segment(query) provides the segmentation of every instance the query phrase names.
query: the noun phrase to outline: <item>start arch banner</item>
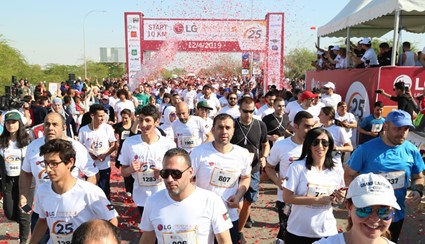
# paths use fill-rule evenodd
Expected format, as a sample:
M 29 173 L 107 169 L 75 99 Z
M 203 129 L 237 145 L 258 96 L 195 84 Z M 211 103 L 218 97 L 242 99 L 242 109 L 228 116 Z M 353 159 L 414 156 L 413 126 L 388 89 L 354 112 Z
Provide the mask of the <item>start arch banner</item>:
M 284 79 L 283 74 L 284 44 L 284 13 L 268 13 L 264 20 L 211 19 L 189 19 L 169 18 L 165 19 L 155 18 L 144 18 L 143 13 L 137 12 L 125 12 L 126 48 L 127 73 L 130 83 L 137 82 L 136 74 L 141 71 L 144 59 L 143 55 L 145 51 L 158 51 L 165 42 L 177 42 L 177 51 L 192 52 L 264 52 L 266 57 L 264 61 L 264 85 L 275 85 L 280 88 Z

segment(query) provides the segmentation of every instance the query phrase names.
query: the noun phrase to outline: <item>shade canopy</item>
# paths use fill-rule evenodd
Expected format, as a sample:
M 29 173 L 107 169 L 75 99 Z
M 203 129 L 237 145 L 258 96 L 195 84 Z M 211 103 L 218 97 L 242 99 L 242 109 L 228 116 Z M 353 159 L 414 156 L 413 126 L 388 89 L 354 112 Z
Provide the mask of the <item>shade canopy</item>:
M 350 28 L 350 37 L 362 37 L 366 36 L 375 37 L 380 37 L 393 30 L 394 30 L 395 13 L 400 10 L 400 28 L 408 32 L 417 33 L 425 33 L 425 0 L 351 0 L 330 22 L 325 25 L 318 28 L 318 37 L 347 37 L 347 28 Z

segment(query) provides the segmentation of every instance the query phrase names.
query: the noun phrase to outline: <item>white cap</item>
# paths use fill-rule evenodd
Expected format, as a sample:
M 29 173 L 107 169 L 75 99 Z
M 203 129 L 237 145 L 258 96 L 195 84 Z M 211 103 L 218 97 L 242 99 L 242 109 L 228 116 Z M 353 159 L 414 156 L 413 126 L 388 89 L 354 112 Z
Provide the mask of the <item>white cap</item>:
M 321 51 L 317 51 L 318 56 L 319 55 L 323 55 L 325 53 Z
M 335 84 L 329 81 L 330 82 L 328 82 L 322 87 L 331 88 L 334 90 L 335 90 Z
M 359 44 L 363 44 L 367 45 L 371 44 L 371 39 L 367 37 L 368 38 L 363 38 L 359 43 Z
M 332 50 L 340 50 L 340 47 L 338 45 L 334 45 L 336 46 L 332 46 L 334 47 L 330 49 Z
M 387 179 L 380 175 L 369 173 L 357 176 L 351 183 L 348 189 L 346 197 L 348 199 L 352 199 L 353 204 L 358 208 L 376 205 L 390 206 L 400 211 L 400 207 L 395 196 L 393 187 L 392 186 Z

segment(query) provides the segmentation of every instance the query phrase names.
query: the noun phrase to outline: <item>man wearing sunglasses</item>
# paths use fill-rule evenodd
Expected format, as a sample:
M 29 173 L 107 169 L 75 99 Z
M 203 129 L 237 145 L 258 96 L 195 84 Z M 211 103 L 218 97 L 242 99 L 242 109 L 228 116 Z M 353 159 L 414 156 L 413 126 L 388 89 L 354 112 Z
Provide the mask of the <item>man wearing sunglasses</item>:
M 190 156 L 193 163 L 193 174 L 196 178 L 196 185 L 201 188 L 209 190 L 220 196 L 227 207 L 233 226 L 230 231 L 233 243 L 238 243 L 239 238 L 238 223 L 238 214 L 237 210 L 239 204 L 250 185 L 251 164 L 252 160 L 247 149 L 231 144 L 230 141 L 234 134 L 234 120 L 229 114 L 219 114 L 214 119 L 212 131 L 214 137 L 214 141 L 200 145 L 193 150 Z
M 231 140 L 232 144 L 238 145 L 248 150 L 252 158 L 251 165 L 252 166 L 250 187 L 244 196 L 243 206 L 239 214 L 239 231 L 241 232 L 247 222 L 251 209 L 251 204 L 258 200 L 259 193 L 260 173 L 266 164 L 266 158 L 269 154 L 270 147 L 267 136 L 267 127 L 265 123 L 259 120 L 254 119 L 253 115 L 255 108 L 255 104 L 253 99 L 249 97 L 243 97 L 240 101 L 240 110 L 241 114 L 239 118 L 235 120 L 235 129 L 234 134 Z M 249 221 L 248 227 L 252 226 L 252 222 Z
M 332 82 L 328 82 L 322 87 L 323 92 L 321 100 L 325 105 L 326 106 L 330 106 L 337 110 L 337 105 L 342 99 L 340 95 L 335 93 L 334 94 L 335 88 L 335 84 Z
M 76 152 L 71 142 L 67 140 L 59 139 L 54 139 L 49 141 L 40 148 L 40 155 L 44 157 L 43 164 L 51 182 L 45 183 L 38 187 L 35 199 L 35 211 L 40 215 L 32 235 L 30 243 L 37 243 L 40 241 L 47 229 L 49 229 L 52 243 L 70 243 L 74 232 L 81 224 L 87 221 L 95 219 L 103 219 L 109 221 L 116 226 L 118 226 L 117 213 L 103 191 L 97 186 L 74 177 L 71 172 L 74 166 L 76 158 Z
M 423 195 L 424 182 L 424 178 L 422 173 L 425 168 L 423 159 L 416 146 L 406 140 L 410 128 L 414 128 L 409 114 L 402 110 L 394 110 L 387 115 L 383 130 L 384 132 L 382 136 L 371 140 L 360 145 L 354 152 L 348 162 L 349 167 L 345 167 L 345 181 L 347 185 L 359 174 L 371 173 L 380 174 L 390 182 L 394 189 L 397 201 L 402 210 L 397 210 L 395 217 L 390 227 L 391 234 L 393 242 L 397 242 L 405 217 L 405 204 L 412 206 L 417 206 L 420 202 Z M 406 198 L 407 190 L 409 184 L 409 180 L 411 181 L 410 192 Z
M 214 193 L 196 186 L 191 182 L 194 172 L 189 155 L 184 149 L 178 148 L 174 148 L 167 151 L 164 156 L 163 167 L 159 173 L 165 183 L 166 189 L 159 192 L 153 195 L 147 200 L 141 222 L 139 228 L 144 231 L 139 244 L 154 244 L 156 239 L 159 244 L 166 243 L 203 243 L 210 244 L 214 243 L 214 236 L 219 244 L 228 244 L 232 243 L 228 229 L 232 227 L 228 212 L 221 199 Z
M 227 95 L 227 99 L 228 103 L 227 106 L 222 107 L 217 114 L 221 114 L 225 113 L 230 115 L 235 119 L 239 117 L 240 116 L 239 105 L 237 105 L 238 99 L 238 97 L 236 93 L 232 92 Z
M 123 177 L 127 177 L 131 175 L 134 179 L 132 198 L 138 208 L 140 215 L 143 214 L 145 203 L 149 196 L 165 188 L 161 178 L 159 176 L 159 171 L 162 167 L 162 160 L 166 151 L 172 148 L 176 147 L 175 143 L 170 139 L 157 134 L 156 129 L 159 123 L 161 115 L 155 105 L 149 104 L 137 111 L 139 126 L 141 133 L 130 137 L 125 140 L 118 160 L 122 163 L 121 173 Z

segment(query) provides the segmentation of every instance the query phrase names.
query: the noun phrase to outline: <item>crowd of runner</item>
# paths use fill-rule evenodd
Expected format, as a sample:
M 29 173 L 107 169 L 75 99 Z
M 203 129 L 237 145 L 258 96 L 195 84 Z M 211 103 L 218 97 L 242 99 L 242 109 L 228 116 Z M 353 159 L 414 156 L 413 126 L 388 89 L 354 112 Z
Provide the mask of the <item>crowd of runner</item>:
M 16 85 L 15 95 L 21 97 L 23 103 L 19 108 L 6 110 L 1 116 L 4 123 L 0 137 L 0 169 L 2 181 L 3 207 L 6 217 L 19 223 L 20 243 L 26 243 L 31 229 L 31 243 L 79 243 L 92 227 L 91 220 L 102 219 L 112 223 L 100 223 L 113 232 L 102 236 L 110 239 L 107 243 L 120 242 L 113 226 L 117 226 L 119 213 L 112 207 L 110 183 L 111 167 L 119 168 L 124 180 L 126 195 L 132 198 L 140 214 L 141 243 L 245 243 L 244 233 L 252 226 L 251 207 L 258 199 L 260 180 L 268 178 L 279 187 L 276 200 L 280 227 L 275 243 L 312 243 L 329 236 L 329 243 L 348 243 L 354 236 L 364 241 L 381 238 L 385 241 L 397 242 L 404 221 L 406 205 L 417 206 L 422 198 L 424 162 L 417 148 L 406 139 L 409 130 L 414 128 L 413 111 L 419 108 L 402 107 L 407 95 L 403 84 L 396 84 L 396 88 L 404 93 L 393 96 L 382 91 L 383 95 L 399 102 L 399 110 L 392 111 L 384 118 L 382 114 L 383 102 L 375 102 L 373 113 L 360 120 L 351 113 L 332 82 L 328 82 L 312 90 L 304 90 L 303 81 L 296 82 L 292 89 L 278 89 L 274 86 L 264 87 L 254 79 L 244 81 L 237 79 L 187 77 L 160 81 L 147 81 L 133 87 L 124 79 L 105 80 L 102 84 L 79 80 L 72 84 L 62 83 L 56 94 L 52 94 L 42 81 L 32 90 L 24 79 Z M 349 232 L 339 235 L 332 207 L 345 204 L 350 214 Z M 357 130 L 360 137 L 357 145 Z

